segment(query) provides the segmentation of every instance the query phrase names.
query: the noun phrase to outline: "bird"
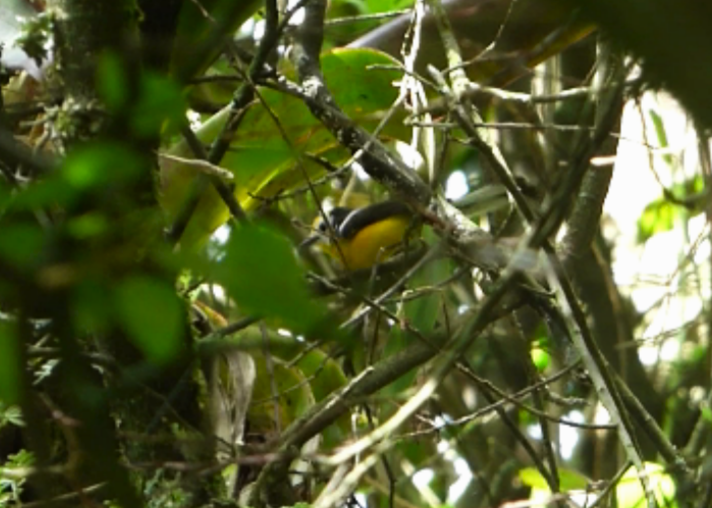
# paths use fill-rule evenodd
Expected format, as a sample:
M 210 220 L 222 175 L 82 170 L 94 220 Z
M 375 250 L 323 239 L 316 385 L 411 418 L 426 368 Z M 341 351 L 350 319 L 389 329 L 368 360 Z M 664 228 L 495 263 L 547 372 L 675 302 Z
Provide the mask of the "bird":
M 343 268 L 348 271 L 366 270 L 391 257 L 399 251 L 399 247 L 417 235 L 419 228 L 415 216 L 409 207 L 402 202 L 389 200 L 354 209 L 345 207 L 336 207 L 315 219 L 313 226 L 314 233 L 300 245 L 300 251 L 318 243 L 321 249 L 331 257 Z

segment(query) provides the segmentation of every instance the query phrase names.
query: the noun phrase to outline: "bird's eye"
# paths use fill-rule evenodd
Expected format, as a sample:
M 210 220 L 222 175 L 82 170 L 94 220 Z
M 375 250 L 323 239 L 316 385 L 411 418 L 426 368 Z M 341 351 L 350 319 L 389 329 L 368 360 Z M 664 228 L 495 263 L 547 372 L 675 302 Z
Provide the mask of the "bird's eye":
M 323 220 L 320 220 L 317 227 L 318 231 L 322 233 L 326 233 L 327 232 L 329 228 L 328 227 L 327 221 Z

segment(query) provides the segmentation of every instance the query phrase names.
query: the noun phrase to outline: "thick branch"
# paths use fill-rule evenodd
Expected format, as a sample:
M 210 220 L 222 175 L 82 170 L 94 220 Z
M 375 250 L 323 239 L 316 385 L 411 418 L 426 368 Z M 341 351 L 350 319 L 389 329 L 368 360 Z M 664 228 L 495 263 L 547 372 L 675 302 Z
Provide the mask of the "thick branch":
M 354 154 L 361 153 L 361 163 L 367 173 L 396 194 L 416 205 L 426 205 L 430 198 L 430 190 L 417 174 L 395 155 L 391 154 L 385 146 L 345 115 L 340 109 L 326 86 L 320 67 L 319 58 L 323 37 L 324 13 L 326 5 L 326 0 L 314 0 L 305 7 L 306 16 L 304 21 L 297 30 L 294 54 L 300 81 L 307 95 L 306 103 L 315 117 L 319 119 L 338 141 Z

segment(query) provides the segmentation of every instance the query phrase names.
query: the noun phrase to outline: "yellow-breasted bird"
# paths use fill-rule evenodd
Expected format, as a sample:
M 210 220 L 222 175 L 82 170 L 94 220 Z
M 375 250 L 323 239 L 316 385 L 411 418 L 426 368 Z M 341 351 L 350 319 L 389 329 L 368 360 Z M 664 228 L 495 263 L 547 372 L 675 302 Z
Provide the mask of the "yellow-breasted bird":
M 385 201 L 356 209 L 336 207 L 326 213 L 326 220 L 319 216 L 314 223 L 314 234 L 308 238 L 300 245 L 300 249 L 306 248 L 321 240 L 320 247 L 346 269 L 352 271 L 370 268 L 375 264 L 386 260 L 398 251 L 402 243 L 416 236 L 418 229 L 413 212 L 405 204 L 395 201 Z

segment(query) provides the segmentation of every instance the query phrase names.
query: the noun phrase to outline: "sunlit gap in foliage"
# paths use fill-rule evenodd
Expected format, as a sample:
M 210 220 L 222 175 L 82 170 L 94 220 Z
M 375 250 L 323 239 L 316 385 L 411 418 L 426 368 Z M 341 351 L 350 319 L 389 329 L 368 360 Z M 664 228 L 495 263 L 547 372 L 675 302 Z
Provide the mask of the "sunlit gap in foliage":
M 357 506 L 362 507 L 368 507 L 367 497 L 365 493 L 359 492 L 355 492 L 353 496 L 357 504 Z
M 199 288 L 200 292 L 205 295 L 209 295 L 217 302 L 224 304 L 228 303 L 227 300 L 227 294 L 225 290 L 222 286 L 212 283 L 214 284 L 201 284 Z
M 434 506 L 438 505 L 440 501 L 438 497 L 430 487 L 430 484 L 435 477 L 435 473 L 432 468 L 424 468 L 412 474 L 411 479 L 412 482 L 422 497 L 426 500 L 427 504 Z
M 219 262 L 225 257 L 225 247 L 230 237 L 231 229 L 229 224 L 225 224 L 221 226 L 211 235 L 210 240 L 207 246 L 207 254 L 210 259 Z
M 279 328 L 276 333 L 280 336 L 288 338 L 292 338 L 298 342 L 305 343 L 306 339 L 304 335 L 295 335 L 291 330 L 283 328 Z
M 437 450 L 445 459 L 451 463 L 458 479 L 448 488 L 447 504 L 454 505 L 459 499 L 465 491 L 473 477 L 472 473 L 469 468 L 466 461 L 454 450 L 446 440 L 440 440 L 437 445 Z M 443 423 L 451 421 L 451 418 L 446 415 L 440 419 Z M 436 426 L 440 427 L 443 425 L 438 425 L 438 420 L 436 417 Z
M 464 493 L 473 477 L 466 460 L 458 456 L 453 462 L 453 466 L 458 477 L 458 479 L 449 487 L 448 494 L 448 504 L 454 505 Z
M 420 171 L 425 165 L 425 160 L 419 151 L 413 148 L 410 144 L 397 140 L 395 143 L 395 148 L 401 159 L 405 164 L 416 171 Z
M 200 113 L 189 108 L 186 112 L 186 117 L 189 123 L 190 129 L 195 132 L 199 129 L 202 123 L 202 119 Z
M 580 430 L 574 427 L 567 425 L 561 425 L 559 428 L 559 452 L 561 457 L 565 460 L 569 460 L 573 457 L 573 453 L 580 438 Z M 574 410 L 563 416 L 565 420 L 577 423 L 585 423 L 585 416 L 580 410 Z
M 370 180 L 370 177 L 361 164 L 354 162 L 351 166 L 353 173 L 359 180 L 364 181 Z
M 708 234 L 706 218 L 702 214 L 674 226 L 671 230 L 658 232 L 646 241 L 639 259 L 638 271 L 639 287 L 634 287 L 631 292 L 631 298 L 637 309 L 648 316 L 640 336 L 642 343 L 638 349 L 638 354 L 642 363 L 650 368 L 660 361 L 671 362 L 680 356 L 680 339 L 692 325 L 703 309 L 702 300 L 690 285 L 693 280 L 688 268 L 682 267 L 681 255 L 699 238 L 703 238 Z M 702 271 L 710 254 L 710 243 L 706 240 L 702 240 L 691 257 L 691 265 L 696 270 Z M 703 294 L 708 291 L 704 285 L 699 289 Z
M 454 505 L 465 491 L 473 476 L 466 462 L 450 445 L 446 440 L 442 439 L 437 444 L 437 452 L 452 464 L 457 476 L 457 480 L 449 487 L 447 498 L 445 502 L 450 505 Z M 421 493 L 429 490 L 427 486 L 433 479 L 436 473 L 430 468 L 425 468 L 418 471 L 412 475 L 412 482 Z M 441 429 L 454 421 L 448 414 L 443 414 L 435 417 L 432 422 L 435 429 Z
M 597 403 L 594 418 L 594 424 L 599 425 L 607 425 L 611 423 L 610 415 L 604 406 L 600 403 Z
M 678 340 L 676 338 L 665 340 L 661 343 L 657 341 L 644 344 L 639 347 L 638 355 L 644 366 L 652 367 L 660 361 L 669 362 L 675 360 L 680 355 L 680 345 Z
M 261 40 L 264 35 L 265 29 L 265 20 L 255 20 L 257 21 L 252 21 L 251 28 L 252 35 L 255 41 L 258 42 Z M 251 22 L 249 20 L 243 27 Z
M 230 227 L 227 223 L 221 226 L 213 233 L 212 238 L 214 241 L 221 245 L 227 243 L 230 235 Z
M 302 23 L 305 17 L 305 12 L 304 8 L 300 8 L 293 14 L 290 20 L 289 24 L 294 26 L 299 25 Z M 299 0 L 289 0 L 287 8 L 291 11 L 299 2 Z
M 702 312 L 702 301 L 710 297 L 709 284 L 702 284 L 696 289 L 695 279 L 708 279 L 710 249 L 707 218 L 701 210 L 688 210 L 671 202 L 663 196 L 664 189 L 683 199 L 689 192 L 685 184 L 699 175 L 699 157 L 696 131 L 689 116 L 672 97 L 662 92 L 646 92 L 637 102 L 629 101 L 624 109 L 619 146 L 616 154 L 613 178 L 604 208 L 606 216 L 602 224 L 604 235 L 614 243 L 612 271 L 615 282 L 630 299 L 642 318 L 634 334 L 641 363 L 650 368 L 662 361 L 669 364 L 679 357 L 681 342 Z
M 559 438 L 558 447 L 561 458 L 565 460 L 570 460 L 580 439 L 580 430 L 572 426 L 563 424 L 559 426 Z M 583 413 L 578 410 L 574 410 L 563 416 L 565 420 L 575 423 L 584 423 L 586 419 Z M 535 423 L 528 426 L 526 430 L 528 435 L 533 439 L 539 441 L 542 439 L 542 435 L 541 428 L 539 423 Z
M 445 197 L 450 200 L 457 200 L 465 196 L 469 191 L 469 187 L 465 173 L 461 170 L 456 170 L 451 173 L 446 182 L 445 189 Z
M 528 435 L 533 439 L 538 441 L 541 440 L 542 436 L 541 428 L 539 424 L 538 423 L 534 423 L 529 425 L 526 430 Z

